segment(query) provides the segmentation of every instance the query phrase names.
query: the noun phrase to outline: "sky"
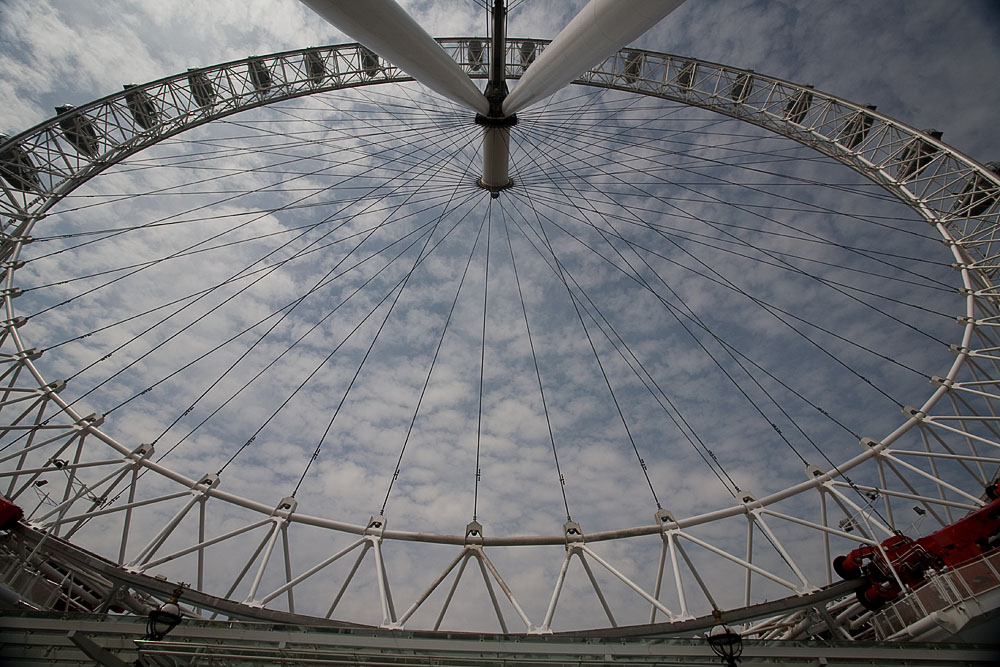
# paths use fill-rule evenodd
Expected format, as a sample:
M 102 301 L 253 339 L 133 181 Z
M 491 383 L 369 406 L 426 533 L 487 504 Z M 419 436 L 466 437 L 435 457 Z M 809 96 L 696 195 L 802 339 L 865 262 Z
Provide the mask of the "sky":
M 683 517 L 727 505 L 732 493 L 719 475 L 732 474 L 740 491 L 761 495 L 803 479 L 802 453 L 816 466 L 857 453 L 857 434 L 884 433 L 898 420 L 898 405 L 866 410 L 884 399 L 857 382 L 863 375 L 904 403 L 919 403 L 928 385 L 904 366 L 939 375 L 942 355 L 931 356 L 926 338 L 952 340 L 955 303 L 940 287 L 955 281 L 946 268 L 902 260 L 941 250 L 925 228 L 911 234 L 898 208 L 854 176 L 816 163 L 803 150 L 694 111 L 566 90 L 538 114 L 523 113 L 524 139 L 514 138 L 515 177 L 532 196 L 502 213 L 467 183 L 477 136 L 465 115 L 411 85 L 396 93 L 356 91 L 328 101 L 299 101 L 194 131 L 124 163 L 66 202 L 24 273 L 25 312 L 39 312 L 34 333 L 54 377 L 78 377 L 67 395 L 98 411 L 127 401 L 107 425 L 122 442 L 148 442 L 158 432 L 157 454 L 181 439 L 169 463 L 193 478 L 223 468 L 224 489 L 270 504 L 294 491 L 309 513 L 360 524 L 386 504 L 390 527 L 458 534 L 475 515 L 490 535 L 559 534 L 568 513 L 588 531 L 649 524 L 658 503 Z M 982 163 L 1000 158 L 994 119 L 1000 91 L 988 84 L 1000 69 L 1000 11 L 991 2 L 688 2 L 634 45 L 755 70 L 863 103 L 917 128 L 937 128 L 954 147 Z M 8 2 L 0 3 L 0 130 L 11 135 L 49 117 L 57 104 L 83 104 L 134 83 L 255 54 L 351 41 L 296 2 Z M 103 362 L 97 361 L 156 321 L 150 314 L 82 342 L 62 343 L 93 328 L 225 280 L 303 227 L 325 216 L 345 220 L 334 245 L 314 226 L 297 243 L 315 252 L 252 285 L 249 298 L 226 300 L 247 278 L 194 303 L 181 317 Z M 106 281 L 88 274 L 122 275 L 125 257 L 138 263 L 213 237 L 212 224 L 187 224 L 181 237 L 170 226 L 78 247 L 72 234 L 186 217 L 204 205 L 216 219 L 254 222 L 227 232 L 225 254 L 189 255 L 48 311 L 50 306 Z M 559 558 L 524 550 L 495 555 L 537 622 L 546 607 Z M 399 242 L 294 311 L 274 334 L 250 345 L 275 319 L 271 314 L 353 256 L 342 248 L 389 219 L 371 244 Z M 402 2 L 433 36 L 483 34 L 486 16 L 477 3 Z M 393 586 L 402 607 L 453 555 L 441 547 L 431 558 L 402 543 L 391 555 Z M 510 14 L 509 36 L 551 38 L 583 2 L 524 1 Z M 729 283 L 893 357 L 895 365 L 863 355 L 842 340 L 786 326 L 781 317 L 733 296 Z M 612 341 L 618 332 L 691 423 L 695 442 L 669 421 Z M 579 568 L 562 601 L 564 628 L 605 623 Z M 649 586 L 648 561 L 659 545 L 603 544 L 605 557 Z M 770 422 L 753 417 L 741 390 L 774 415 L 769 396 L 788 406 L 782 429 L 805 427 L 804 442 L 785 448 Z M 253 332 L 145 397 L 130 397 L 220 341 L 250 326 Z M 491 627 L 465 574 L 454 622 L 460 628 Z M 302 529 L 295 542 L 296 570 L 331 553 L 326 534 Z M 762 374 L 736 391 L 717 368 L 738 369 L 736 349 L 781 379 Z M 372 623 L 370 574 L 343 606 L 343 618 Z M 729 606 L 742 596 L 741 572 L 697 555 L 718 576 Z M 780 533 L 816 575 L 826 569 L 814 543 L 790 531 Z M 740 553 L 740 525 L 720 523 L 701 533 Z M 668 289 L 676 309 L 667 310 L 621 268 Z M 173 511 L 162 507 L 135 529 L 138 545 Z M 576 233 L 555 237 L 564 269 L 545 258 L 546 236 L 576 225 Z M 244 526 L 245 517 L 220 509 L 211 534 Z M 371 131 L 391 117 L 408 123 L 403 140 Z M 441 243 L 395 296 L 421 246 Z M 885 265 L 846 247 L 868 251 L 898 242 Z M 261 537 L 248 534 L 229 542 L 234 552 L 251 553 Z M 335 341 L 347 339 L 334 372 L 321 363 Z M 234 575 L 223 563 L 208 578 L 222 593 Z M 764 161 L 753 162 L 730 143 L 741 134 Z M 259 371 L 269 373 L 231 404 L 223 401 Z M 369 363 L 365 348 L 384 318 L 386 330 Z M 914 325 L 898 327 L 871 314 L 872 305 Z M 847 430 L 815 417 L 816 404 L 847 423 Z M 170 577 L 189 577 L 189 559 L 161 570 Z M 221 411 L 194 435 L 181 437 L 215 406 Z M 100 549 L 103 529 L 97 521 L 83 544 Z M 488 356 L 482 346 L 484 291 L 488 293 Z M 765 581 L 755 589 L 759 600 L 785 591 Z M 750 170 L 714 170 L 721 159 L 743 161 Z M 743 231 L 776 223 L 765 243 Z M 129 193 L 172 189 L 184 196 L 131 197 Z M 210 385 L 213 389 L 186 421 L 185 408 Z M 301 595 L 318 609 L 326 603 L 319 588 Z M 436 124 L 423 125 L 411 107 L 430 109 Z M 637 172 L 643 198 L 618 175 Z M 191 179 L 224 173 L 218 189 Z M 689 333 L 696 319 L 693 312 L 716 337 Z M 762 563 L 781 560 L 757 538 Z M 171 545 L 180 548 L 194 528 L 187 524 Z M 149 476 L 148 497 L 169 487 Z M 599 119 L 576 134 L 566 122 Z M 627 611 L 622 619 L 640 623 L 648 612 Z M 611 600 L 624 606 L 629 591 L 612 590 Z M 815 249 L 810 233 L 837 245 Z M 247 362 L 212 383 L 246 352 Z M 725 204 L 739 190 L 739 216 Z M 615 142 L 616 131 L 635 141 L 627 148 Z M 120 368 L 121 378 L 105 385 L 100 380 Z M 353 292 L 371 280 L 382 290 Z M 677 242 L 659 248 L 668 229 Z M 375 192 L 353 203 L 352 192 Z M 402 440 L 405 456 L 394 480 Z M 265 581 L 281 581 L 273 566 Z

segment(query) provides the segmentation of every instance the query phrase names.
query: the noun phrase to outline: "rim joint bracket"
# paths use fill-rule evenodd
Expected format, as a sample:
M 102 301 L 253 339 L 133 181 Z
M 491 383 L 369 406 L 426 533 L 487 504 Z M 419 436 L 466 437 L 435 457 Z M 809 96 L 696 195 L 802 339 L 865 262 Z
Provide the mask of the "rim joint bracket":
M 580 524 L 574 521 L 570 520 L 564 524 L 564 535 L 567 549 L 575 548 L 579 545 L 585 543 L 585 538 Z
M 382 515 L 372 515 L 369 520 L 365 529 L 364 535 L 371 536 L 381 539 L 383 533 L 387 524 L 386 518 Z

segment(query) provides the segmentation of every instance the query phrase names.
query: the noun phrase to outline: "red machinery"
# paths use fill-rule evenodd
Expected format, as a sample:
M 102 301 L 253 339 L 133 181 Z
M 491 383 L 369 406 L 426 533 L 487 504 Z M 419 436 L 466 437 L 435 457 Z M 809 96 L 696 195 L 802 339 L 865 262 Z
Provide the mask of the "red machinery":
M 23 518 L 23 512 L 20 507 L 8 501 L 0 496 L 0 530 L 6 530 L 15 526 L 20 519 Z
M 922 538 L 914 539 L 901 535 L 895 535 L 882 542 L 880 551 L 876 546 L 864 545 L 833 560 L 834 569 L 844 580 L 866 578 L 869 587 L 857 589 L 857 599 L 868 609 L 875 610 L 898 596 L 901 591 L 897 578 L 912 589 L 924 581 L 926 570 L 957 566 L 1000 547 L 1000 483 L 995 483 L 985 490 L 990 503 L 952 524 Z

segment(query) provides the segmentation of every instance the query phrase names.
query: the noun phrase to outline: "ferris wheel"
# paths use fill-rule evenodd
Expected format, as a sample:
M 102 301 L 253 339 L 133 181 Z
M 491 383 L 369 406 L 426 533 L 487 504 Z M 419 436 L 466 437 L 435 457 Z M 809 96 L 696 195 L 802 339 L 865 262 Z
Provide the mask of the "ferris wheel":
M 914 129 L 867 106 L 750 70 L 623 45 L 655 19 L 636 10 L 655 4 L 660 17 L 680 3 L 596 2 L 553 41 L 504 35 L 503 3 L 495 3 L 491 35 L 432 40 L 391 2 L 359 14 L 319 1 L 360 43 L 282 52 L 194 69 L 72 108 L 0 144 L 5 312 L 0 351 L 0 494 L 25 512 L 25 523 L 4 542 L 7 585 L 29 597 L 39 585 L 67 611 L 145 611 L 172 598 L 192 616 L 539 634 L 594 627 L 694 633 L 723 617 L 757 636 L 795 637 L 811 631 L 807 609 L 822 607 L 836 636 L 877 637 L 872 618 L 884 601 L 856 596 L 839 557 L 862 548 L 886 558 L 886 540 L 932 534 L 989 505 L 998 470 L 995 251 L 1000 176 L 941 142 L 940 132 Z

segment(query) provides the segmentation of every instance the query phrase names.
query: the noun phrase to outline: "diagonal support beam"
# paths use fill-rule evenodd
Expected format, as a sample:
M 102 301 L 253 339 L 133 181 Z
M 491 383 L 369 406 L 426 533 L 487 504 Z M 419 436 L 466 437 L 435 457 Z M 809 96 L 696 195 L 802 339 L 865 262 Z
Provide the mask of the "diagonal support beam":
M 557 36 L 525 73 L 518 84 L 503 102 L 503 114 L 509 116 L 554 93 L 641 35 L 681 4 L 685 0 L 591 0 Z
M 489 113 L 489 104 L 481 92 L 456 62 L 393 0 L 300 0 L 327 21 L 380 55 L 430 89 L 480 114 Z

